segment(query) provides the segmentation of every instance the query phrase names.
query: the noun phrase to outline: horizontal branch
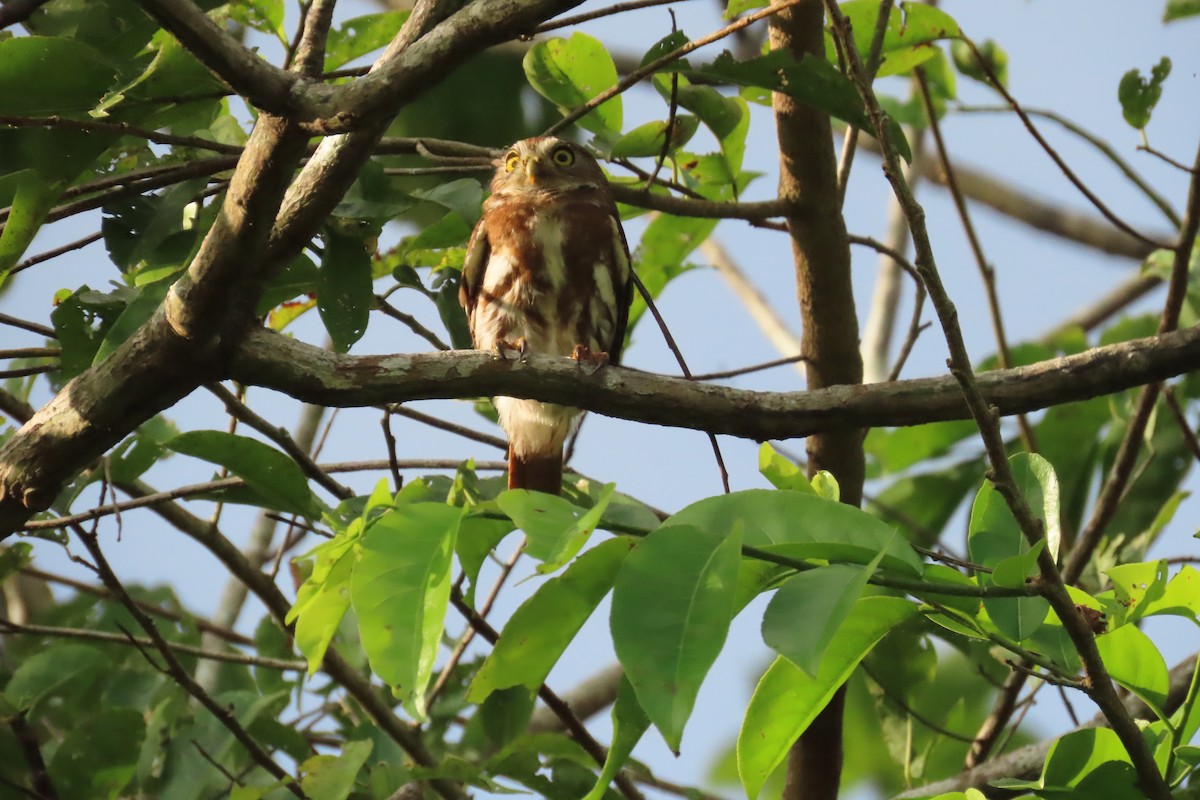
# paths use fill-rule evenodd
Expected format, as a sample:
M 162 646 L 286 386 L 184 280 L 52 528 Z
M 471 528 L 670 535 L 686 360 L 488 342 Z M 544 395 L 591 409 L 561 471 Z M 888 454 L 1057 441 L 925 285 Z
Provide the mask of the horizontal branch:
M 243 383 L 274 389 L 304 401 L 344 407 L 427 399 L 461 398 L 501 394 L 569 405 L 628 420 L 728 434 L 757 440 L 801 437 L 828 430 L 910 425 L 970 417 L 956 380 L 947 376 L 864 386 L 839 386 L 806 392 L 760 392 L 706 384 L 611 366 L 585 375 L 574 361 L 531 354 L 526 361 L 502 360 L 480 351 L 374 356 L 339 355 L 261 329 L 249 335 L 230 363 L 230 377 Z M 1200 329 L 1192 329 L 1106 346 L 1024 367 L 979 373 L 979 387 L 988 403 L 1006 416 L 1113 393 L 1200 369 Z

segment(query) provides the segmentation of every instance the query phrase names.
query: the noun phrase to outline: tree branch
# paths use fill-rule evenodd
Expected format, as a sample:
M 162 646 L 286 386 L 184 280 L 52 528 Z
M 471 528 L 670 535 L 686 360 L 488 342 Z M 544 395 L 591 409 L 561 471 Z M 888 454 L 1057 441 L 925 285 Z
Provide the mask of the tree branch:
M 468 351 L 380 356 L 351 356 L 332 353 L 261 329 L 250 334 L 230 363 L 230 377 L 240 382 L 270 388 L 308 402 L 347 407 L 416 400 L 506 395 L 574 406 L 628 420 L 709 431 L 756 439 L 800 437 L 831 430 L 906 425 L 969 417 L 966 405 L 954 377 L 922 378 L 861 387 L 836 386 L 804 392 L 761 392 L 700 383 L 613 366 L 582 376 L 572 361 L 530 353 L 525 362 L 498 360 L 491 353 Z M 1200 369 L 1200 327 L 1161 335 L 1105 346 L 1015 369 L 989 371 L 976 376 L 985 401 L 1007 416 L 1111 393 Z

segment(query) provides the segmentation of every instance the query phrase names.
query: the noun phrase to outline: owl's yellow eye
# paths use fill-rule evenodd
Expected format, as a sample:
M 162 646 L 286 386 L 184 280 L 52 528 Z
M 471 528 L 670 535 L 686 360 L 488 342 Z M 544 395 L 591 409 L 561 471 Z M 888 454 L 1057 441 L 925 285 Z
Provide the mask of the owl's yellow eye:
M 505 158 L 505 164 L 506 172 L 512 173 L 518 166 L 521 160 L 519 154 L 515 151 L 510 151 Z
M 551 157 L 555 164 L 566 167 L 572 165 L 575 159 L 574 152 L 568 147 L 562 146 L 554 150 Z

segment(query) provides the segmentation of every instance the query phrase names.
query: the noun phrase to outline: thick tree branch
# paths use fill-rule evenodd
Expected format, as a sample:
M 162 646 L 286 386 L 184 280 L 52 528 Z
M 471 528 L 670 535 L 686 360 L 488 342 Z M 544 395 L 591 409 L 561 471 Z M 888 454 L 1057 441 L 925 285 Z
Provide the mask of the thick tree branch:
M 458 398 L 501 394 L 569 405 L 628 420 L 730 434 L 758 440 L 801 437 L 825 431 L 870 427 L 902 426 L 970 417 L 956 380 L 951 375 L 866 386 L 836 386 L 804 392 L 758 392 L 696 382 L 610 366 L 584 376 L 570 360 L 530 354 L 526 362 L 502 360 L 480 351 L 377 356 L 342 356 L 266 331 L 255 331 L 231 361 L 229 377 L 246 384 L 275 389 L 303 401 L 346 407 L 415 400 Z M 1200 327 L 1162 335 L 1106 346 L 1020 368 L 979 373 L 977 382 L 986 401 L 1006 416 L 1112 393 L 1200 369 Z

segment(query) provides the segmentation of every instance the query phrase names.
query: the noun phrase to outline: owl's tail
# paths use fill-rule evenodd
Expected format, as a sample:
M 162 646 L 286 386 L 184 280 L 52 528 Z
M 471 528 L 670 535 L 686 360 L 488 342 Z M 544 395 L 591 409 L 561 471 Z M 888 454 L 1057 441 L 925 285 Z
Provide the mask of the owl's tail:
M 532 454 L 524 456 L 516 456 L 510 443 L 509 450 L 509 480 L 508 485 L 510 489 L 518 488 L 558 495 L 561 491 L 563 468 L 563 459 L 561 449 L 552 454 Z

